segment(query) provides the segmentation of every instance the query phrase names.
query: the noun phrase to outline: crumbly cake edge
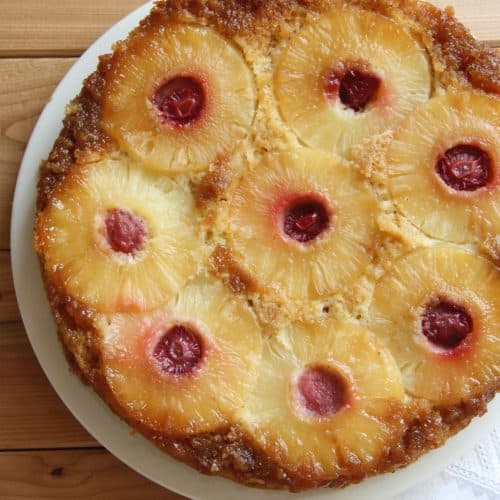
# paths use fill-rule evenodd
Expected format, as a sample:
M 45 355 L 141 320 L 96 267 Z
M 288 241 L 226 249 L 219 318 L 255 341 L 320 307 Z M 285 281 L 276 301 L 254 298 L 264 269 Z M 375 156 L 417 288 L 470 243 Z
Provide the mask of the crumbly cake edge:
M 325 484 L 303 477 L 292 476 L 267 457 L 234 426 L 224 431 L 180 439 L 155 434 L 133 421 L 127 422 L 171 455 L 204 473 L 217 473 L 251 486 L 271 488 L 285 488 L 295 491 L 321 486 L 342 487 L 361 481 L 366 476 L 393 471 L 414 461 L 425 452 L 442 445 L 446 439 L 468 425 L 471 419 L 485 412 L 487 404 L 498 390 L 498 386 L 489 389 L 479 396 L 455 405 L 424 410 L 408 423 L 406 431 L 400 441 L 386 452 L 379 462 L 372 469 L 363 471 L 354 465 L 350 474 L 341 475 L 335 480 Z M 351 3 L 391 16 L 398 12 L 403 12 L 407 20 L 419 27 L 428 47 L 433 46 L 433 58 L 442 64 L 442 71 L 438 77 L 444 86 L 468 85 L 496 95 L 500 95 L 500 83 L 493 70 L 499 64 L 495 53 L 474 40 L 468 31 L 453 17 L 452 13 L 415 0 L 352 0 Z M 106 71 L 109 67 L 110 55 L 103 55 L 100 60 L 98 69 L 86 79 L 79 95 L 68 107 L 62 130 L 47 160 L 42 163 L 38 186 L 37 207 L 39 212 L 44 209 L 54 189 L 74 164 L 94 162 L 114 150 L 113 142 L 100 128 L 100 106 Z M 144 29 L 150 22 L 173 21 L 187 14 L 204 20 L 228 36 L 243 36 L 256 30 L 276 30 L 284 17 L 304 14 L 309 9 L 319 12 L 339 2 L 323 2 L 319 0 L 248 0 L 241 2 L 234 0 L 205 1 L 169 0 L 160 2 L 136 30 Z M 93 312 L 67 297 L 44 276 L 44 281 L 51 306 L 58 325 L 59 336 L 71 369 L 87 384 L 92 385 L 118 416 L 124 417 L 107 384 L 102 370 L 95 332 L 92 325 Z M 471 50 L 474 55 L 464 62 L 464 50 Z

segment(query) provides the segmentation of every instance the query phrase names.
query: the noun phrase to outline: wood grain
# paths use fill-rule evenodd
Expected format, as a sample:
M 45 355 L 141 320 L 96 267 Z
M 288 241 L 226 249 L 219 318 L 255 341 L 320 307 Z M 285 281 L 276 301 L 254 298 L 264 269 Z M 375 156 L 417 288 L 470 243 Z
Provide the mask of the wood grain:
M 16 321 L 20 319 L 20 313 L 18 308 L 14 290 L 10 262 L 10 252 L 0 250 L 0 322 Z
M 19 165 L 32 129 L 38 117 L 51 95 L 54 89 L 68 69 L 74 63 L 75 59 L 40 59 L 6 59 L 0 60 L 0 209 L 0 249 L 9 249 L 9 230 L 12 199 Z
M 0 450 L 48 448 L 89 447 L 99 446 L 97 442 L 83 429 L 66 408 L 52 388 L 42 371 L 34 355 L 21 322 L 0 324 Z M 4 469 L 0 464 L 0 470 Z M 0 493 L 0 498 L 4 498 Z
M 26 59 L 0 59 L 0 153 L 0 203 L 0 249 L 9 249 L 9 236 L 10 214 L 13 194 L 18 168 L 27 141 L 38 116 L 54 89 L 71 65 L 75 62 L 74 58 L 30 58 Z M 487 26 L 489 31 L 497 33 L 496 38 L 500 39 L 500 9 L 492 7 L 487 11 L 486 7 L 471 9 L 471 0 L 455 0 L 457 13 L 462 15 L 468 26 L 478 25 Z M 21 9 L 24 4 L 47 5 L 47 8 L 55 8 L 51 2 L 33 2 L 25 1 L 9 3 L 7 18 L 12 10 Z M 2 47 L 1 38 L 2 30 L 10 29 L 3 21 L 0 25 L 0 47 Z M 437 0 L 438 4 L 445 5 L 450 2 Z M 0 0 L 0 9 L 6 1 Z M 491 0 L 483 0 L 488 4 Z M 68 2 L 71 6 L 74 2 Z
M 142 498 L 161 500 L 180 500 L 184 498 L 168 491 L 153 483 L 131 470 L 107 452 L 103 450 L 50 450 L 45 451 L 19 452 L 0 452 L 0 496 L 1 500 L 20 499 L 42 499 L 77 498 L 99 500 L 135 500 Z
M 0 10 L 2 17 L 0 25 L 0 56 L 7 57 L 44 55 L 59 56 L 79 55 L 96 39 L 112 25 L 136 8 L 144 3 L 144 0 L 124 0 L 114 1 L 92 0 L 66 0 L 62 2 L 58 0 L 0 0 Z
M 68 56 L 77 56 L 112 24 L 141 4 L 144 0 L 88 0 L 84 2 L 73 0 L 0 0 L 0 62 L 0 451 L 0 486 L 0 499 L 33 498 L 137 499 L 141 497 L 170 500 L 182 498 L 155 485 L 132 471 L 99 447 L 97 442 L 81 427 L 57 396 L 42 371 L 32 351 L 19 318 L 12 283 L 9 254 L 9 225 L 12 197 L 19 164 L 32 128 L 53 90 L 75 59 Z M 500 15 L 499 0 L 433 0 L 437 6 L 454 5 L 457 17 L 479 38 L 494 46 L 500 45 Z
M 78 55 L 111 25 L 143 3 L 143 0 L 122 0 L 114 2 L 108 2 L 100 0 L 88 0 L 84 2 L 77 0 L 67 0 L 63 3 L 58 0 L 24 0 L 20 1 L 0 0 L 0 12 L 2 12 L 2 21 L 0 25 L 0 56 L 6 57 L 43 55 L 58 56 Z M 452 4 L 455 8 L 457 17 L 465 23 L 478 38 L 493 44 L 500 40 L 500 10 L 497 0 L 481 0 L 478 8 L 478 0 L 432 0 L 437 5 L 441 7 Z M 25 36 L 28 32 L 37 36 Z

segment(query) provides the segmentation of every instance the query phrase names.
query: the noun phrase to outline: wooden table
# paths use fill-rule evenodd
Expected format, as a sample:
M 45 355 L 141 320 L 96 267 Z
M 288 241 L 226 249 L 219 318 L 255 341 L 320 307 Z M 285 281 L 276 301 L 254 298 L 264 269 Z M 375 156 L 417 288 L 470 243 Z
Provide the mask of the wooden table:
M 79 425 L 56 395 L 38 365 L 24 331 L 14 293 L 10 268 L 9 239 L 10 212 L 17 173 L 24 149 L 37 118 L 58 82 L 86 47 L 111 25 L 140 4 L 143 0 L 0 0 L 0 498 L 91 498 L 134 499 L 140 496 L 157 499 L 178 499 L 182 498 L 160 488 L 126 467 L 104 449 Z M 435 0 L 438 5 L 454 4 L 458 16 L 477 36 L 496 48 L 500 46 L 500 0 Z

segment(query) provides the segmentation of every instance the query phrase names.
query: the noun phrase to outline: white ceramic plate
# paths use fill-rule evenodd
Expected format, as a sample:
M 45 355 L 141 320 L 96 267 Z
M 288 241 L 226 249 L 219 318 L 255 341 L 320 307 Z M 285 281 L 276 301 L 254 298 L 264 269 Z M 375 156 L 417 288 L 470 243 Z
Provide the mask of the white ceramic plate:
M 42 113 L 29 141 L 20 170 L 14 198 L 11 230 L 12 264 L 16 293 L 24 324 L 33 348 L 46 375 L 60 397 L 80 423 L 106 448 L 129 466 L 160 485 L 194 499 L 212 500 L 231 499 L 327 499 L 344 500 L 366 498 L 381 500 L 408 489 L 439 471 L 469 449 L 500 420 L 500 398 L 490 404 L 489 412 L 455 437 L 450 439 L 446 446 L 424 456 L 416 463 L 395 473 L 376 477 L 344 490 L 321 489 L 294 495 L 286 492 L 261 491 L 244 487 L 225 479 L 205 476 L 170 458 L 138 434 L 131 435 L 129 427 L 113 414 L 91 389 L 83 385 L 77 377 L 68 374 L 68 367 L 56 334 L 56 330 L 42 284 L 38 262 L 32 248 L 32 230 L 35 211 L 36 186 L 40 161 L 47 156 L 60 130 L 66 104 L 79 92 L 83 79 L 95 69 L 99 55 L 110 51 L 112 43 L 125 37 L 149 11 L 151 2 L 135 11 L 113 27 L 91 46 L 70 70 L 59 85 Z

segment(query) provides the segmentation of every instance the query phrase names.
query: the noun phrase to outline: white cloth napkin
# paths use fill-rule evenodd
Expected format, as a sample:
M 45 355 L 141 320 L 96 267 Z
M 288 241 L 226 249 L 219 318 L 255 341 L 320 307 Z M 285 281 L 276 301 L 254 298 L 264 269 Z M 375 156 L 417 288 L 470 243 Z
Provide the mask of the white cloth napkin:
M 454 464 L 424 483 L 405 493 L 392 497 L 390 500 L 500 500 L 500 426 L 497 426 L 486 438 Z

